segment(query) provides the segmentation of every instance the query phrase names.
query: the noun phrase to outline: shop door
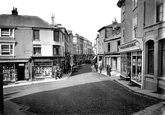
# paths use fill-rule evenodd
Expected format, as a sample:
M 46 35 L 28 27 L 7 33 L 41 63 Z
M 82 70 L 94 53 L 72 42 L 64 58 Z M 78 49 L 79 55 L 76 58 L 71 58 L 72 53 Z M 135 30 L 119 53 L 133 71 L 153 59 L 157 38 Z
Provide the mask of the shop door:
M 25 78 L 25 66 L 22 62 L 21 64 L 18 64 L 17 69 L 18 80 L 24 80 Z

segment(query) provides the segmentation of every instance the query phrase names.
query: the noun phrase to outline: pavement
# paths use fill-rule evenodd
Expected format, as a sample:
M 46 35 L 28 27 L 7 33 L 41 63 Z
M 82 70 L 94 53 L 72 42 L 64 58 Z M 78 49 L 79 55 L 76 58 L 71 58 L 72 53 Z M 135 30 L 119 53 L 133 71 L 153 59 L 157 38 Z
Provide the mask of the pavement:
M 130 85 L 130 82 L 125 80 L 122 80 L 120 77 L 120 73 L 119 73 L 112 71 L 111 74 L 112 77 L 108 77 L 110 78 L 110 80 L 114 81 L 123 87 L 132 92 L 140 95 L 147 96 L 154 99 L 158 99 L 162 100 L 162 102 L 152 106 L 153 107 L 149 107 L 134 114 L 133 115 L 165 115 L 165 94 L 162 94 L 154 93 L 148 90 L 141 89 L 140 87 L 132 85 Z M 28 108 L 24 106 L 19 105 L 10 101 L 11 100 L 6 100 L 8 101 L 4 101 L 4 115 L 36 115 L 32 113 L 31 113 L 25 110 L 29 109 Z M 15 84 L 10 84 L 3 87 L 3 88 L 16 87 L 14 86 L 28 85 L 37 83 L 50 82 L 54 81 L 54 79 L 48 79 L 40 81 L 26 82 Z M 71 73 L 67 74 L 63 74 L 65 75 L 60 79 L 56 80 L 57 82 L 61 80 L 65 80 L 69 78 L 71 74 Z M 102 73 L 100 74 L 106 75 L 106 71 L 102 71 Z

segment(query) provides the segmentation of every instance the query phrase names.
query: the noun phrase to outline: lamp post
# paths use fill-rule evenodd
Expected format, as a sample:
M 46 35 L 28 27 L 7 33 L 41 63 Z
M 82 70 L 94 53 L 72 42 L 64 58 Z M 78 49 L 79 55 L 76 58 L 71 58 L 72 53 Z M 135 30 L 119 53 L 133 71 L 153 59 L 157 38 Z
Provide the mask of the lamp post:
M 3 115 L 4 113 L 4 103 L 3 90 L 3 79 L 2 68 L 2 64 L 0 64 L 0 115 Z

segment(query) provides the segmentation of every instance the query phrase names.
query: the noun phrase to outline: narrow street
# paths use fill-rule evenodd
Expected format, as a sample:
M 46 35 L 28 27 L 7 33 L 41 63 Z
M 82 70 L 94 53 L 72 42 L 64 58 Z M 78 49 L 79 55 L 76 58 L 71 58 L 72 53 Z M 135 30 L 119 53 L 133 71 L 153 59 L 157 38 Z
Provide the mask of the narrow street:
M 79 114 L 81 115 L 92 114 L 121 115 L 129 115 L 137 112 L 155 104 L 159 103 L 159 101 L 154 99 L 134 94 L 130 92 L 116 83 L 116 82 L 112 81 L 106 76 L 95 72 L 91 72 L 91 65 L 84 65 L 83 68 L 79 69 L 78 72 L 73 73 L 67 80 L 56 82 L 50 82 L 39 84 L 34 84 L 26 86 L 17 87 L 9 88 L 4 89 L 4 92 L 9 95 L 5 95 L 5 100 L 9 100 L 15 103 L 27 106 L 29 107 L 28 111 L 37 114 L 45 114 L 50 115 L 59 114 L 57 115 L 64 114 L 75 114 L 75 115 Z

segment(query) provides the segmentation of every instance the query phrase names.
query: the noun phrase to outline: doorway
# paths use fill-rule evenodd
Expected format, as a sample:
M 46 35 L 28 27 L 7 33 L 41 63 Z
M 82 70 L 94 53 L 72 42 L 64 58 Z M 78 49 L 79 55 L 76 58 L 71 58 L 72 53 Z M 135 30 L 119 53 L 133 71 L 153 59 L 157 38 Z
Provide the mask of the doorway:
M 25 64 L 24 63 L 21 63 L 17 64 L 17 77 L 18 79 L 16 80 L 25 80 Z

